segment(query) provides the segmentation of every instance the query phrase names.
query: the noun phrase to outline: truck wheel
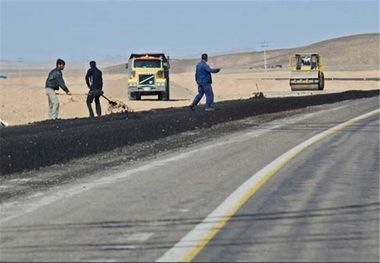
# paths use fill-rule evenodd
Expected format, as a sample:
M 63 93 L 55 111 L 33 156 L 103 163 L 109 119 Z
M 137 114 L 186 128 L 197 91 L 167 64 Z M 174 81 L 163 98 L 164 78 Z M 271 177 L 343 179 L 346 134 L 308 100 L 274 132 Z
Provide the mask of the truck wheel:
M 319 90 L 323 90 L 324 89 L 324 85 L 325 79 L 324 81 L 324 76 L 323 72 L 320 72 L 319 77 L 319 82 L 318 86 Z
M 168 94 L 164 92 L 163 92 L 159 94 L 158 99 L 164 101 L 170 100 L 169 99 Z
M 137 100 L 141 100 L 141 94 L 135 94 L 135 99 Z
M 169 101 L 170 97 L 169 92 L 166 92 L 164 95 L 164 99 L 165 101 Z
M 165 96 L 165 100 L 169 101 L 170 99 L 170 93 L 169 84 L 167 84 L 166 89 Z
M 135 100 L 135 94 L 133 93 L 129 93 L 129 97 L 128 95 L 130 101 Z

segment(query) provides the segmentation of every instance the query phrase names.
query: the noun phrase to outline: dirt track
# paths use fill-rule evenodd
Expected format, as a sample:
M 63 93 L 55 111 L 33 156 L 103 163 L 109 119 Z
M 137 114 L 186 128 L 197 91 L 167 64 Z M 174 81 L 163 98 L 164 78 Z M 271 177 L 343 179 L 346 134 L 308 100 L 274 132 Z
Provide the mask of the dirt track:
M 143 112 L 113 114 L 93 119 L 85 118 L 77 119 L 39 122 L 30 125 L 2 128 L 0 135 L 0 174 L 7 174 L 65 162 L 71 159 L 88 155 L 107 151 L 124 146 L 158 139 L 182 132 L 196 129 L 207 128 L 217 124 L 261 114 L 302 108 L 310 106 L 379 95 L 379 90 L 369 91 L 351 91 L 339 93 L 299 97 L 256 99 L 252 99 L 236 101 L 227 101 L 216 104 L 218 110 L 214 112 L 205 112 L 202 107 L 193 112 L 186 107 L 182 108 L 173 108 Z

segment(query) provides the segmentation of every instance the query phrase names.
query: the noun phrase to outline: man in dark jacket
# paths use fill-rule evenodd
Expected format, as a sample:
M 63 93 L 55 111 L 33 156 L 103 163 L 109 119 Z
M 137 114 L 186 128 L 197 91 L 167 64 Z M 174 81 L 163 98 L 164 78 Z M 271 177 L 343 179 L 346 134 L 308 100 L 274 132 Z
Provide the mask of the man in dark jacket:
M 59 108 L 59 101 L 55 92 L 55 91 L 59 90 L 59 86 L 60 87 L 65 91 L 67 95 L 71 95 L 71 94 L 65 83 L 63 79 L 62 71 L 65 67 L 65 63 L 62 59 L 58 59 L 56 62 L 56 68 L 50 71 L 48 77 L 46 81 L 45 87 L 46 93 L 48 97 L 49 107 L 49 119 L 56 119 L 58 118 Z
M 86 101 L 89 112 L 90 117 L 94 117 L 94 113 L 91 105 L 94 100 L 95 100 L 96 110 L 97 116 L 101 116 L 101 107 L 99 98 L 103 94 L 102 87 L 103 89 L 103 84 L 102 73 L 96 66 L 96 61 L 92 61 L 88 64 L 90 64 L 90 69 L 88 69 L 85 79 L 87 85 L 89 89 L 89 92 Z
M 193 103 L 190 106 L 191 110 L 194 110 L 196 105 L 197 105 L 202 98 L 205 93 L 206 97 L 206 106 L 205 110 L 208 111 L 212 111 L 214 110 L 213 106 L 214 102 L 214 96 L 211 84 L 212 84 L 212 80 L 211 73 L 218 73 L 220 70 L 220 68 L 212 69 L 207 63 L 208 59 L 208 55 L 206 54 L 202 54 L 201 59 L 201 60 L 196 66 L 196 68 L 195 79 L 198 85 L 198 93 L 194 99 Z

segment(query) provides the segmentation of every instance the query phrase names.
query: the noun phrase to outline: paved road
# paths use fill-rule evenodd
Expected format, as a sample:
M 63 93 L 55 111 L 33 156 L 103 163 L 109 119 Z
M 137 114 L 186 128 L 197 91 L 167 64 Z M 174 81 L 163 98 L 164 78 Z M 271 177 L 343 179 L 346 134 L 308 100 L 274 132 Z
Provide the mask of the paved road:
M 0 232 L 0 260 L 6 261 L 156 261 L 198 225 L 235 190 L 265 166 L 290 149 L 327 129 L 358 116 L 379 108 L 378 97 L 315 107 L 307 110 L 307 114 L 295 113 L 284 119 L 279 119 L 183 149 L 171 151 L 157 155 L 154 159 L 142 160 L 132 165 L 120 165 L 47 191 L 35 193 L 19 200 L 11 200 L 1 205 Z M 278 172 L 244 204 L 224 227 L 195 256 L 194 261 L 302 261 L 306 260 L 351 261 L 379 261 L 379 114 L 356 123 L 315 144 L 297 156 Z M 185 244 L 185 249 L 192 249 L 197 240 L 190 244 Z M 254 118 L 244 122 L 255 122 Z
M 285 261 L 289 262 L 322 261 L 379 261 L 379 116 L 376 115 L 343 130 L 307 150 L 278 172 L 267 185 L 245 204 L 223 229 L 193 261 L 229 262 L 247 261 Z

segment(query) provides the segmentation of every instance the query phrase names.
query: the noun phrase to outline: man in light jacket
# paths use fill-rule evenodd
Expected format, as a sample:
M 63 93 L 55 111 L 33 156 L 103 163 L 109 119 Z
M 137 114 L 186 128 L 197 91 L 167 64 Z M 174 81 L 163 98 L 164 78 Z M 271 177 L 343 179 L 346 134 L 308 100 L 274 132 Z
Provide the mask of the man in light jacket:
M 65 61 L 59 58 L 56 62 L 56 68 L 50 71 L 48 77 L 46 81 L 45 87 L 46 93 L 48 97 L 49 109 L 49 119 L 58 119 L 59 109 L 59 101 L 57 96 L 55 92 L 61 87 L 65 92 L 67 95 L 71 95 L 71 94 L 65 83 L 63 79 L 62 72 L 65 66 Z

